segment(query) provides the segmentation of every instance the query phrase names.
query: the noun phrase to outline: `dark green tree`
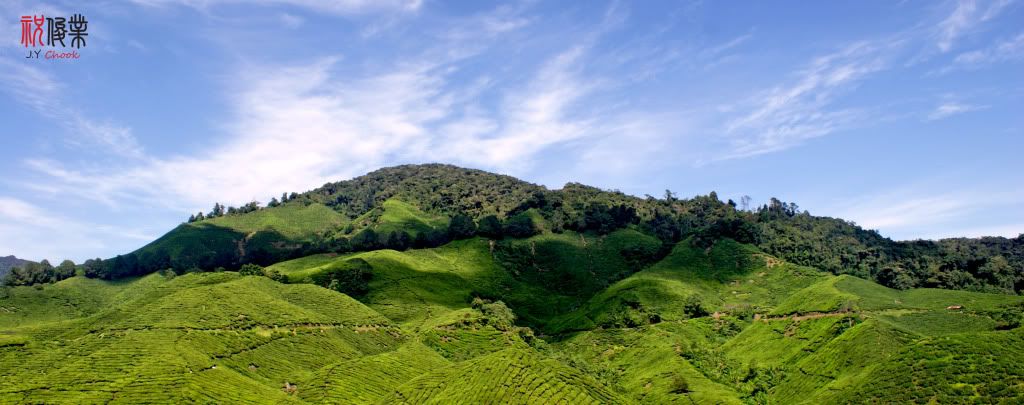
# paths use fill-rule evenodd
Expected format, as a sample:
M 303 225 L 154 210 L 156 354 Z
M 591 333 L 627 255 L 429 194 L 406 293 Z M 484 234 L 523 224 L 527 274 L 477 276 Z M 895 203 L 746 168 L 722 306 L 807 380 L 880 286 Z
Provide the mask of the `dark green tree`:
M 531 217 L 527 213 L 523 212 L 512 216 L 507 219 L 504 226 L 504 234 L 516 238 L 524 238 L 535 235 L 538 232 Z
M 412 243 L 412 239 L 409 234 L 403 231 L 393 231 L 389 233 L 389 235 L 386 244 L 386 248 L 402 251 L 406 250 L 410 247 Z
M 89 278 L 101 278 L 104 270 L 103 260 L 99 258 L 94 259 L 89 259 L 84 262 L 83 267 L 85 276 Z
M 479 224 L 476 232 L 481 236 L 492 239 L 501 239 L 503 235 L 501 223 L 497 216 L 493 215 L 488 215 L 480 219 Z
M 990 258 L 978 270 L 978 275 L 988 282 L 988 284 L 993 286 L 997 289 L 1006 292 L 1013 292 L 1014 284 L 1016 280 L 1015 272 L 1005 257 L 998 255 Z
M 355 258 L 331 264 L 328 268 L 312 277 L 313 282 L 318 285 L 355 297 L 359 297 L 366 294 L 369 290 L 369 283 L 373 275 L 371 266 L 363 259 Z
M 448 229 L 448 235 L 451 239 L 456 240 L 468 238 L 475 235 L 477 228 L 471 217 L 460 212 L 451 218 Z
M 351 241 L 352 248 L 356 251 L 366 251 L 375 250 L 379 248 L 380 243 L 378 234 L 372 228 L 366 228 L 354 236 Z
M 74 262 L 70 260 L 64 260 L 56 267 L 55 271 L 56 281 L 74 277 L 76 273 L 76 266 Z
M 327 247 L 327 250 L 334 253 L 347 253 L 352 251 L 353 249 L 352 245 L 349 239 L 345 237 L 338 237 L 330 240 Z

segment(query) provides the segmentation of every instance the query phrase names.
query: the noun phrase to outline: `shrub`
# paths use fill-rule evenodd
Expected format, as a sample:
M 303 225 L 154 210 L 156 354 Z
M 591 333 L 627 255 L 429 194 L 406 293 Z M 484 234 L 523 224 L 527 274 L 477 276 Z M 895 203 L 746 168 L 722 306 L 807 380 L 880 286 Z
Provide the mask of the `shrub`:
M 263 267 L 255 264 L 246 264 L 241 267 L 238 271 L 240 275 L 245 276 L 263 276 L 264 272 Z
M 472 218 L 467 215 L 460 213 L 451 218 L 448 229 L 448 235 L 451 239 L 456 240 L 472 237 L 477 232 L 477 227 Z
M 372 278 L 372 267 L 363 259 L 356 258 L 332 264 L 328 269 L 312 277 L 311 281 L 316 284 L 326 288 L 352 296 L 361 296 L 365 294 L 369 291 L 369 287 L 368 283 Z
M 171 268 L 168 268 L 158 271 L 159 274 L 169 280 L 172 279 L 177 276 L 177 273 Z
M 507 219 L 504 228 L 504 233 L 509 236 L 516 238 L 525 238 L 535 235 L 537 231 L 532 219 L 527 213 L 519 213 Z
M 678 375 L 674 375 L 672 381 L 671 389 L 670 392 L 674 394 L 684 394 L 690 392 L 689 387 L 687 380 L 683 377 Z
M 690 318 L 695 318 L 704 317 L 709 315 L 709 313 L 705 307 L 703 307 L 700 297 L 696 295 L 691 295 L 684 300 L 683 305 L 683 312 Z
M 476 232 L 481 236 L 492 239 L 500 239 L 502 236 L 502 227 L 499 219 L 494 215 L 489 215 L 480 219 L 479 224 Z
M 266 269 L 264 272 L 266 277 L 270 278 L 270 279 L 280 283 L 287 283 L 287 276 L 286 276 L 275 269 Z
M 351 246 L 353 250 L 364 251 L 374 250 L 378 248 L 380 244 L 379 238 L 376 232 L 372 229 L 367 228 L 355 235 L 351 241 Z
M 502 301 L 495 301 L 497 302 L 482 304 L 480 307 L 481 312 L 485 315 L 489 323 L 497 329 L 505 331 L 510 330 L 514 325 L 516 317 L 513 311 Z

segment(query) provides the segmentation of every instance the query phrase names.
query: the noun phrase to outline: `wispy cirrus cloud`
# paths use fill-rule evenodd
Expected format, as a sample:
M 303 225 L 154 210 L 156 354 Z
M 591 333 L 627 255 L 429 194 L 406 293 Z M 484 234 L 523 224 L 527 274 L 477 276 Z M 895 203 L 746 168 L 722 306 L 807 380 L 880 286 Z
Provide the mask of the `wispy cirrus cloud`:
M 892 69 L 905 69 L 915 64 L 905 62 L 905 51 L 933 39 L 942 53 L 951 50 L 958 39 L 981 29 L 983 24 L 998 17 L 1013 1 L 1003 0 L 983 3 L 971 0 L 958 1 L 952 12 L 940 22 L 933 33 L 913 28 L 883 37 L 855 42 L 833 53 L 816 58 L 793 74 L 795 79 L 756 93 L 745 102 L 730 106 L 726 112 L 733 115 L 726 120 L 722 133 L 729 146 L 723 152 L 697 163 L 744 158 L 785 150 L 811 139 L 860 126 L 877 119 L 864 120 L 875 109 L 869 106 L 839 106 L 843 95 L 860 84 L 868 82 L 880 72 Z M 983 49 L 960 54 L 945 71 L 970 66 L 978 66 L 1020 58 L 1024 52 L 1024 34 Z M 982 105 L 971 105 L 949 101 L 938 106 L 927 115 L 927 120 L 935 120 L 987 107 Z M 737 42 L 741 43 L 747 38 L 739 37 Z M 727 49 L 735 44 L 724 44 Z M 919 61 L 920 54 L 911 62 Z
M 441 80 L 430 67 L 412 66 L 335 84 L 331 71 L 337 60 L 325 59 L 311 65 L 259 68 L 250 72 L 237 84 L 239 92 L 234 99 L 234 123 L 229 126 L 230 137 L 200 155 L 163 158 L 147 156 L 142 163 L 117 170 L 74 170 L 52 161 L 30 161 L 34 168 L 59 181 L 61 187 L 91 190 L 90 195 L 109 204 L 130 201 L 164 205 L 171 209 L 197 209 L 211 203 L 210 198 L 234 204 L 266 197 L 271 190 L 298 191 L 339 178 L 348 177 L 376 166 L 424 133 L 424 124 L 443 115 L 446 108 L 439 86 Z
M 148 204 L 170 204 L 177 209 L 206 207 L 211 197 L 234 204 L 267 197 L 268 190 L 303 190 L 325 182 L 354 176 L 393 161 L 450 161 L 499 170 L 522 170 L 530 165 L 539 151 L 568 141 L 605 133 L 585 118 L 571 113 L 573 105 L 595 89 L 579 73 L 583 49 L 573 47 L 540 66 L 533 78 L 520 85 L 499 90 L 500 104 L 491 110 L 477 104 L 476 94 L 487 89 L 486 79 L 474 87 L 449 86 L 452 69 L 445 63 L 418 62 L 403 63 L 391 71 L 356 77 L 338 72 L 337 58 L 328 58 L 309 65 L 254 68 L 239 81 L 230 139 L 199 156 L 163 158 L 147 157 L 144 163 L 113 172 L 73 170 L 55 161 L 29 160 L 31 167 L 58 182 L 58 187 L 90 190 L 83 195 L 113 206 L 119 201 L 132 200 Z
M 574 47 L 554 57 L 542 66 L 533 78 L 521 88 L 508 91 L 498 109 L 488 117 L 482 116 L 470 117 L 470 124 L 476 124 L 477 131 L 461 131 L 454 137 L 445 137 L 434 147 L 448 151 L 446 159 L 457 159 L 480 165 L 508 167 L 522 161 L 548 146 L 586 136 L 588 124 L 582 119 L 573 119 L 568 116 L 568 111 L 574 103 L 593 91 L 595 84 L 582 79 L 578 71 L 585 50 L 581 47 Z M 456 121 L 455 127 L 470 128 Z
M 288 191 L 300 191 L 392 164 L 442 161 L 512 174 L 554 186 L 570 179 L 612 187 L 629 184 L 639 193 L 658 189 L 663 179 L 685 182 L 664 173 L 704 174 L 749 168 L 740 159 L 796 148 L 812 139 L 880 123 L 896 113 L 919 125 L 921 119 L 941 119 L 999 103 L 981 94 L 962 99 L 942 98 L 921 104 L 915 91 L 969 94 L 961 89 L 914 88 L 922 66 L 955 55 L 964 70 L 1011 59 L 1015 48 L 994 43 L 973 53 L 959 50 L 1008 7 L 976 2 L 911 21 L 884 33 L 853 31 L 832 43 L 812 41 L 777 50 L 780 28 L 770 20 L 711 34 L 686 25 L 700 17 L 627 12 L 625 3 L 615 3 L 603 10 L 562 9 L 528 1 L 467 14 L 413 2 L 359 2 L 315 3 L 299 0 L 259 1 L 264 41 L 252 41 L 254 29 L 244 17 L 230 27 L 215 23 L 217 34 L 193 37 L 204 58 L 192 78 L 214 117 L 183 110 L 175 119 L 209 119 L 212 125 L 180 125 L 198 133 L 181 134 L 182 143 L 202 144 L 171 155 L 156 148 L 169 140 L 153 138 L 150 152 L 137 145 L 131 129 L 77 111 L 82 120 L 69 119 L 65 131 L 88 152 L 99 149 L 132 159 L 77 160 L 40 148 L 19 156 L 13 165 L 26 176 L 3 182 L 21 187 L 23 201 L 39 204 L 72 195 L 98 212 L 122 213 L 141 206 L 175 220 L 217 201 L 234 205 Z M 48 92 L 32 93 L 17 84 L 2 89 L 40 115 L 56 107 L 66 119 L 77 113 L 60 98 L 65 87 L 42 68 L 24 72 L 0 65 L 0 75 L 29 77 Z M 227 15 L 235 0 L 138 0 L 157 9 L 186 6 L 202 11 L 185 23 L 202 30 Z M 934 221 L 957 221 L 956 207 L 926 192 L 903 203 L 931 207 Z M 902 231 L 919 228 L 928 218 L 899 223 L 903 211 L 891 207 L 866 221 Z M 316 38 L 342 38 L 315 49 L 294 46 Z M 152 39 L 144 41 L 151 55 L 160 55 L 167 44 Z M 130 118 L 139 129 L 163 115 Z M 909 55 L 927 49 L 925 60 L 906 64 Z M 913 108 L 881 114 L 887 103 Z M 185 52 L 189 63 L 201 60 Z
M 832 104 L 839 93 L 887 67 L 889 53 L 895 46 L 889 43 L 864 41 L 849 45 L 833 53 L 817 57 L 804 68 L 795 73 L 795 80 L 760 92 L 741 105 L 738 114 L 727 121 L 724 128 L 724 135 L 730 145 L 729 150 L 717 158 L 718 160 L 748 157 L 781 150 L 797 145 L 806 140 L 825 135 L 849 127 L 855 123 L 862 112 L 853 108 L 835 108 Z
M 997 0 L 989 2 L 981 2 L 974 0 L 958 0 L 954 9 L 950 15 L 937 25 L 937 40 L 936 45 L 941 52 L 947 52 L 952 49 L 959 38 L 977 29 L 981 24 L 998 16 L 1007 6 L 1011 4 L 1013 0 Z
M 941 71 L 943 73 L 959 69 L 976 69 L 988 66 L 996 63 L 1024 59 L 1024 33 L 1021 33 L 1012 38 L 1001 41 L 988 47 L 959 54 L 953 61 L 951 65 Z
M 979 110 L 986 108 L 984 105 L 975 105 L 960 103 L 953 101 L 949 101 L 939 104 L 926 118 L 927 121 L 934 121 L 944 119 L 956 115 Z
M 154 235 L 115 226 L 94 224 L 55 214 L 52 210 L 47 210 L 23 200 L 9 197 L 0 197 L 0 248 L 7 252 L 16 252 L 20 257 L 35 260 L 48 259 L 52 261 L 68 258 L 81 262 L 88 258 L 94 257 L 96 251 L 104 250 L 107 241 L 114 239 L 126 239 L 137 243 L 154 239 Z
M 88 116 L 83 111 L 68 104 L 62 93 L 67 89 L 63 83 L 41 68 L 0 58 L 0 82 L 3 88 L 14 100 L 34 110 L 40 115 L 58 121 L 70 135 L 64 140 L 73 146 L 98 146 L 121 157 L 138 158 L 143 156 L 143 150 L 132 133 L 131 129 L 108 120 L 99 120 Z
M 1024 231 L 1024 227 L 1005 223 L 1007 219 L 999 214 L 979 217 L 979 212 L 998 213 L 1005 209 L 1024 203 L 1024 193 L 994 189 L 970 189 L 955 191 L 943 190 L 918 184 L 908 185 L 897 191 L 892 190 L 872 196 L 851 198 L 831 208 L 824 208 L 822 214 L 852 220 L 864 228 L 880 230 L 885 235 L 898 239 L 922 238 L 927 239 L 961 236 L 971 237 L 984 236 L 997 236 L 1014 237 Z M 986 196 L 982 200 L 977 196 Z
M 339 57 L 325 57 L 308 64 L 282 65 L 248 63 L 230 84 L 232 112 L 223 142 L 212 145 L 200 155 L 167 157 L 146 156 L 139 164 L 128 164 L 116 171 L 75 168 L 47 159 L 28 159 L 29 166 L 55 182 L 49 188 L 89 190 L 83 195 L 113 207 L 128 200 L 180 210 L 204 208 L 214 200 L 234 204 L 267 197 L 272 192 L 305 190 L 323 183 L 357 175 L 386 164 L 400 162 L 446 161 L 501 171 L 524 172 L 530 168 L 540 153 L 553 147 L 585 138 L 604 137 L 629 128 L 626 122 L 600 112 L 578 110 L 581 101 L 603 90 L 608 77 L 593 77 L 585 72 L 594 35 L 549 57 L 524 78 L 504 78 L 499 86 L 491 71 L 465 78 L 460 70 L 502 36 L 528 25 L 531 20 L 504 6 L 491 13 L 474 16 L 439 33 L 442 44 L 382 65 L 366 72 L 341 63 Z

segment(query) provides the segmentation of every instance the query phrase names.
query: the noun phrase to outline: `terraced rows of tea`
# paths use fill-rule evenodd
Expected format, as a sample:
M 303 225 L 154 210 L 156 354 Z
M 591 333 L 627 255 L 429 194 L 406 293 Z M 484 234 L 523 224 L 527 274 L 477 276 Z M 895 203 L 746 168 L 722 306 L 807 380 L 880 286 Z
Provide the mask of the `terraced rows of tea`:
M 398 387 L 394 396 L 386 401 L 401 403 L 482 403 L 486 402 L 507 403 L 560 403 L 585 404 L 623 402 L 615 394 L 593 379 L 554 360 L 545 359 L 529 350 L 507 349 L 468 361 L 455 367 L 449 367 L 424 375 Z
M 1019 296 L 927 289 L 898 291 L 850 276 L 835 276 L 781 261 L 750 246 L 725 239 L 707 248 L 683 240 L 652 263 L 635 262 L 625 253 L 653 249 L 650 238 L 628 228 L 602 237 L 566 232 L 498 242 L 476 237 L 429 249 L 380 250 L 342 255 L 317 255 L 278 263 L 270 268 L 286 275 L 287 283 L 229 272 L 191 273 L 175 277 L 156 274 L 130 280 L 104 281 L 75 277 L 45 287 L 11 287 L 0 301 L 0 403 L 649 403 L 1024 402 L 1024 331 L 1013 321 L 1024 303 Z M 311 283 L 316 276 L 358 258 L 373 268 L 368 292 L 356 298 Z M 556 280 L 581 280 L 570 289 Z M 414 216 L 404 207 L 387 207 Z
M 282 285 L 262 277 L 240 277 L 233 273 L 187 275 L 164 282 L 158 274 L 134 282 L 148 291 L 82 318 L 28 325 L 5 331 L 25 338 L 0 347 L 4 378 L 18 382 L 0 388 L 0 402 L 174 402 L 186 398 L 215 400 L 264 401 L 270 398 L 289 399 L 280 386 L 306 379 L 316 370 L 342 359 L 352 359 L 394 350 L 406 339 L 402 331 L 378 314 L 347 296 L 309 285 Z

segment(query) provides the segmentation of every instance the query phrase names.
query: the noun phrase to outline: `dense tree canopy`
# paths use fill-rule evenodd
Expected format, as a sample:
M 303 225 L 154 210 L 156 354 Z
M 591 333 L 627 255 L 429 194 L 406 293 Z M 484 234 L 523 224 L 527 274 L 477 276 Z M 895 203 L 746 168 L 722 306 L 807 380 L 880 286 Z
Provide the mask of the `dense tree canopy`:
M 460 213 L 451 218 L 448 229 L 448 236 L 454 240 L 463 239 L 474 236 L 477 230 L 477 227 L 472 218 L 466 214 Z
M 18 267 L 13 267 L 5 277 L 2 284 L 10 286 L 18 286 L 53 283 L 72 277 L 76 274 L 76 268 L 75 263 L 69 260 L 65 260 L 56 267 L 52 266 L 49 261 L 45 259 L 38 263 L 32 262 L 28 262 Z

